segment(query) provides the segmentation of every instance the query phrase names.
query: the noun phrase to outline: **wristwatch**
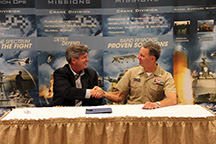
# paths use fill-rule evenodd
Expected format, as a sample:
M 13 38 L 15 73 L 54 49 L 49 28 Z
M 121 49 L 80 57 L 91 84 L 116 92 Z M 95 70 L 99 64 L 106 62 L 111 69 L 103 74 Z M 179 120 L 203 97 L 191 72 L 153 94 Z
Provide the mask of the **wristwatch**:
M 158 104 L 158 108 L 160 108 L 161 104 L 160 102 L 155 102 Z

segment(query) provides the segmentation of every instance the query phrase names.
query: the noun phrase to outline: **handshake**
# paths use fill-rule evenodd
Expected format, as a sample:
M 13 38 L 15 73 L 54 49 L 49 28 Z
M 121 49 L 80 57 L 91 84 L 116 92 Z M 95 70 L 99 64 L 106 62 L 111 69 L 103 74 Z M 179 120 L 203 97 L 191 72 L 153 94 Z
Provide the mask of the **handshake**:
M 94 87 L 94 88 L 90 90 L 91 95 L 94 99 L 95 98 L 99 99 L 105 96 L 105 91 L 99 87 L 97 86 Z

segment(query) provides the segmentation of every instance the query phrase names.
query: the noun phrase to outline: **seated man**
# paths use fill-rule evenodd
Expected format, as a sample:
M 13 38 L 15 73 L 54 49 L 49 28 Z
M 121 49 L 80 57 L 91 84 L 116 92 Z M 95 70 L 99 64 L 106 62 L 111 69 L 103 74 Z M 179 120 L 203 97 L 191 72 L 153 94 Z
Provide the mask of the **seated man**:
M 63 66 L 63 67 L 56 70 L 53 75 L 54 79 L 53 92 L 54 93 L 53 98 L 51 104 L 51 106 L 94 106 L 102 104 L 102 99 L 97 99 L 92 97 L 96 92 L 96 90 L 92 89 L 95 87 L 94 86 L 98 85 L 98 80 L 97 73 L 93 69 L 87 68 L 87 63 L 89 60 L 88 55 L 87 53 L 88 49 L 85 45 L 73 44 L 66 49 L 66 59 L 68 63 Z
M 128 95 L 129 97 L 126 104 L 144 104 L 143 109 L 153 109 L 161 107 L 173 105 L 177 104 L 177 99 L 176 90 L 173 77 L 170 73 L 162 69 L 156 62 L 160 56 L 161 50 L 160 46 L 152 42 L 146 42 L 141 48 L 138 57 L 140 66 L 135 67 L 128 70 L 117 84 L 116 87 L 119 90 L 116 92 L 104 92 L 103 96 L 109 100 L 115 102 L 120 102 Z M 95 97 L 100 98 L 101 96 L 99 92 L 98 95 L 96 93 Z M 103 90 L 98 87 L 94 89 L 98 89 L 96 90 Z

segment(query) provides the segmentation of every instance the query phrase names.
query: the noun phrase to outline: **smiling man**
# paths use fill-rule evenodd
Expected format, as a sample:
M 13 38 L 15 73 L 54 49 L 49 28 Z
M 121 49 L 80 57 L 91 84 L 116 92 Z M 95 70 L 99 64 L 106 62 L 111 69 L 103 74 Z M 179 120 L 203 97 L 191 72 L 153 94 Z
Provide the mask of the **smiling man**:
M 98 78 L 97 73 L 93 69 L 87 68 L 87 62 L 89 61 L 88 54 L 88 47 L 84 45 L 75 44 L 71 44 L 66 50 L 66 59 L 68 63 L 63 66 L 63 67 L 56 70 L 53 75 L 54 77 L 54 83 L 53 90 L 54 94 L 52 99 L 51 106 L 91 106 L 100 105 L 102 104 L 102 100 L 101 98 L 97 99 L 92 97 L 96 92 L 93 88 L 98 85 Z
M 121 102 L 127 95 L 128 97 L 127 104 L 144 104 L 143 109 L 153 109 L 166 106 L 175 105 L 177 102 L 176 90 L 173 78 L 171 74 L 160 67 L 156 61 L 159 59 L 161 51 L 161 47 L 153 42 L 148 42 L 143 44 L 137 57 L 139 60 L 139 66 L 134 67 L 128 70 L 117 84 L 116 86 L 117 92 L 104 92 L 103 97 L 107 98 L 108 100 L 116 102 Z M 95 97 L 100 98 L 101 95 L 95 95 Z M 96 88 L 102 91 L 99 87 Z

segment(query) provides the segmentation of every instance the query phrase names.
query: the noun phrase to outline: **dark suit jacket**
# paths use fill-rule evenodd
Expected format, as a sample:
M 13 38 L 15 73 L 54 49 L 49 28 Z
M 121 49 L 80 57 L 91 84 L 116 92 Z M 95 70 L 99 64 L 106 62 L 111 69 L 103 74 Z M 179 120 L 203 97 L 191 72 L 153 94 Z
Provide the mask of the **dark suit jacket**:
M 102 99 L 91 98 L 89 99 L 85 99 L 86 89 L 91 89 L 95 86 L 98 85 L 98 79 L 97 74 L 93 69 L 89 69 L 89 68 L 84 69 L 85 73 L 82 77 L 81 75 L 82 88 L 76 88 L 75 85 L 75 79 L 74 75 L 69 66 L 69 64 L 67 64 L 63 67 L 58 69 L 53 73 L 54 79 L 53 91 L 54 93 L 53 98 L 51 104 L 51 106 L 75 106 L 75 99 L 78 99 L 83 101 L 82 104 L 84 106 L 93 106 L 102 104 Z

